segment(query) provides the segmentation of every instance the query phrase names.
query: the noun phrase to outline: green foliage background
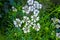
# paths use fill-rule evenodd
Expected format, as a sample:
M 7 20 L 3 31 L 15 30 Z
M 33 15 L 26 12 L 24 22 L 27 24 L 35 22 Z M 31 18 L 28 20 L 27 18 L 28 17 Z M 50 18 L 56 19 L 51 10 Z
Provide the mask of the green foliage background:
M 60 18 L 60 5 L 54 2 L 54 3 L 50 0 L 35 0 L 37 1 L 43 5 L 43 8 L 41 9 L 39 14 L 40 18 L 39 23 L 41 24 L 41 28 L 39 32 L 37 32 L 32 29 L 31 28 L 31 32 L 26 34 L 23 33 L 22 29 L 18 28 L 15 28 L 13 24 L 13 20 L 16 18 L 18 18 L 22 19 L 22 15 L 23 16 L 27 14 L 23 14 L 22 9 L 22 8 L 26 3 L 27 0 L 0 0 L 0 15 L 2 15 L 2 17 L 0 17 L 0 40 L 60 40 L 60 39 L 56 37 L 56 29 L 54 24 L 53 26 L 53 22 L 51 20 L 52 17 Z M 16 7 L 18 11 L 17 12 L 13 12 L 11 8 L 13 6 L 15 6 Z

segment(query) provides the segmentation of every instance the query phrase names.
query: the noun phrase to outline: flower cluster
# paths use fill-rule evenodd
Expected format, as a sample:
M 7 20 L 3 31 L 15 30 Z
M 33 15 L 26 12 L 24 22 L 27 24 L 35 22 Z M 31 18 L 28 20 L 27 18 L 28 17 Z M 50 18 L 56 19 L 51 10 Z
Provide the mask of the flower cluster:
M 39 21 L 39 16 L 32 15 L 31 17 L 31 21 L 35 22 Z
M 38 15 L 39 11 L 39 9 L 43 8 L 42 7 L 42 4 L 39 4 L 39 2 L 32 0 L 28 0 L 27 2 L 27 6 L 26 4 L 23 8 L 22 6 L 23 12 L 27 13 L 25 14 L 30 14 L 28 13 L 32 12 L 36 15 Z
M 50 19 L 54 22 L 53 23 L 58 30 L 60 27 L 60 20 L 57 18 L 52 18 Z M 60 33 L 58 32 L 57 31 L 56 36 L 60 38 Z
M 29 33 L 30 32 L 30 28 L 32 28 L 36 30 L 37 31 L 41 30 L 40 29 L 40 23 L 38 23 L 39 19 L 38 13 L 39 15 L 39 9 L 43 8 L 41 7 L 43 6 L 36 1 L 32 0 L 28 0 L 27 2 L 27 6 L 26 4 L 22 9 L 23 9 L 23 13 L 24 11 L 27 15 L 28 14 L 31 12 L 35 13 L 29 17 L 27 16 L 23 16 L 23 19 L 22 20 L 18 19 L 14 20 L 14 23 L 15 27 L 21 27 L 23 23 L 24 27 L 23 25 L 22 29 L 24 32 L 25 33 Z
M 13 21 L 16 28 L 17 27 L 21 27 L 22 22 L 19 18 L 15 18 L 17 19 Z
M 21 27 L 22 24 L 24 24 L 24 27 L 22 28 L 25 34 L 26 33 L 30 32 L 30 27 L 31 27 L 36 30 L 37 31 L 39 31 L 40 27 L 40 24 L 35 22 L 39 21 L 39 17 L 34 18 L 36 17 L 35 16 L 31 18 L 31 19 L 30 21 L 29 17 L 25 16 L 23 16 L 23 20 L 18 19 L 20 18 L 15 18 L 17 19 L 13 21 L 13 22 L 16 28 L 17 27 Z M 34 27 L 32 27 L 32 26 L 33 26 Z
M 54 24 L 59 23 L 60 23 L 60 20 L 56 18 L 51 18 L 51 20 L 52 20 Z
M 52 23 L 55 24 L 56 28 L 60 28 L 60 27 L 59 23 L 60 25 L 60 20 L 56 18 L 52 18 L 50 19 L 54 22 Z
M 33 29 L 36 29 L 34 30 L 39 31 L 40 27 L 40 24 L 38 23 L 33 25 Z

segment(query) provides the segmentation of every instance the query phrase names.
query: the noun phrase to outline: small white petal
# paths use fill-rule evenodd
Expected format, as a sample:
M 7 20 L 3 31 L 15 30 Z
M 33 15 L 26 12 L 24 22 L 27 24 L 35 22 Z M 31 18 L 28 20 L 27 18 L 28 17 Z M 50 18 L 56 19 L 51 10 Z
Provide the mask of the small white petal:
M 27 31 L 24 31 L 24 33 L 27 33 Z
M 22 10 L 23 13 L 25 13 L 25 10 Z
M 26 21 L 22 20 L 22 24 L 23 23 Z
M 36 20 L 33 21 L 36 22 Z
M 27 31 L 30 32 L 30 30 Z
M 15 26 L 17 24 L 15 20 L 14 23 Z
M 15 25 L 15 27 L 18 27 L 18 25 Z
M 25 7 L 22 7 L 22 9 L 25 9 Z
M 39 31 L 39 29 L 35 30 L 38 31 Z
M 25 29 L 23 26 L 23 31 Z
M 33 25 L 33 30 L 35 28 Z
M 27 20 L 29 20 L 29 17 L 27 17 Z
M 26 14 L 29 14 L 30 13 L 29 9 L 27 12 L 26 10 Z
M 25 19 L 26 17 L 27 16 L 22 17 Z
M 38 22 L 39 18 L 38 16 L 36 20 L 37 20 Z
M 60 23 L 60 20 L 58 20 L 58 23 Z
M 51 18 L 52 21 L 55 19 Z
M 21 24 L 19 24 L 19 27 L 21 27 Z
M 16 7 L 12 6 L 12 10 L 13 9 Z
M 16 18 L 17 19 L 15 20 L 20 22 L 20 19 Z
M 40 24 L 38 22 L 37 24 L 40 29 Z
M 39 6 L 41 10 L 42 7 L 42 4 L 38 4 L 41 6 Z
M 30 23 L 33 25 L 33 22 Z
M 33 18 L 33 16 L 30 17 Z

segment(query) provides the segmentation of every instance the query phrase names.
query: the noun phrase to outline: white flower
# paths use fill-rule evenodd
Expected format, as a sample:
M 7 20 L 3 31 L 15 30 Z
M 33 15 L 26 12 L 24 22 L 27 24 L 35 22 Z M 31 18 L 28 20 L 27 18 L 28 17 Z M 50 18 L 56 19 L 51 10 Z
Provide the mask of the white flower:
M 23 18 L 22 22 L 24 23 L 25 22 L 29 22 L 30 18 L 29 20 L 29 17 L 25 16 L 23 16 Z
M 40 4 L 36 1 L 34 1 L 34 5 L 33 3 L 34 8 L 41 9 L 42 8 L 42 4 Z
M 40 27 L 40 24 L 38 23 L 33 25 L 33 29 L 36 29 L 34 30 L 39 31 Z
M 30 10 L 29 12 L 29 8 L 28 5 L 26 5 L 22 8 L 23 10 L 22 9 L 23 13 L 29 14 Z
M 12 5 L 12 10 L 15 12 L 17 12 L 17 9 L 13 6 Z
M 30 20 L 29 22 L 26 22 L 26 26 L 28 26 L 30 28 L 33 24 L 34 23 Z
M 58 23 L 60 23 L 60 20 L 58 20 Z
M 56 33 L 56 37 L 60 38 L 60 33 Z
M 35 9 L 34 11 L 34 15 L 37 16 L 38 16 L 39 12 L 39 10 Z
M 32 13 L 34 11 L 34 7 L 33 6 L 29 6 L 29 9 Z
M 56 28 L 60 28 L 60 25 L 56 24 Z
M 27 1 L 28 5 L 33 5 L 34 0 L 29 0 Z
M 20 19 L 16 18 L 17 19 L 13 21 L 16 28 L 17 27 L 21 27 L 22 23 Z
M 39 16 L 37 16 L 33 15 L 32 17 L 31 15 L 31 19 L 34 23 L 35 22 L 39 21 Z
M 59 19 L 55 18 L 51 18 L 51 20 L 52 20 L 54 24 L 58 23 Z
M 31 21 L 29 20 L 30 21 L 26 22 L 26 25 L 30 25 Z
M 27 24 L 25 25 L 31 27 L 33 23 L 34 22 L 30 22 L 32 21 L 28 18 L 30 17 L 24 16 L 22 22 Z
M 30 28 L 28 27 L 23 27 L 23 28 L 24 33 L 29 33 L 30 32 Z

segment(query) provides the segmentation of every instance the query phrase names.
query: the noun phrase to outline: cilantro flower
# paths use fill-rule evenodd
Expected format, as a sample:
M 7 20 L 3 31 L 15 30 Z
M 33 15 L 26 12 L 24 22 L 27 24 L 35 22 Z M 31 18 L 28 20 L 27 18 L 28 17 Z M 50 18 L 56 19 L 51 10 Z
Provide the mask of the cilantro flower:
M 25 16 L 23 16 L 23 18 L 22 22 L 24 23 L 25 22 L 29 22 L 30 18 L 29 20 L 29 17 Z
M 17 27 L 21 27 L 22 23 L 20 19 L 16 18 L 17 19 L 13 21 L 16 28 Z
M 39 10 L 35 9 L 34 12 L 33 12 L 35 16 L 38 16 L 39 12 Z
M 24 33 L 29 33 L 30 32 L 30 28 L 28 27 L 23 27 L 23 28 Z
M 34 8 L 39 9 L 41 9 L 42 8 L 42 4 L 40 4 L 36 1 L 34 1 L 34 5 L 33 3 Z
M 34 7 L 33 6 L 29 6 L 29 9 L 32 13 L 34 11 Z
M 58 23 L 59 19 L 55 18 L 51 18 L 51 20 L 52 20 L 54 24 Z
M 56 24 L 56 28 L 60 28 L 60 25 L 58 24 Z
M 26 5 L 22 8 L 23 10 L 22 9 L 23 13 L 29 14 L 30 10 L 29 12 L 29 8 L 28 5 Z
M 36 29 L 34 30 L 39 31 L 40 27 L 40 24 L 38 23 L 33 25 L 33 29 Z
M 58 20 L 58 23 L 60 23 L 60 20 Z
M 33 5 L 34 0 L 29 0 L 27 1 L 28 5 Z
M 39 9 L 43 8 L 42 7 L 42 4 L 39 4 L 39 2 L 32 0 L 28 0 L 27 2 L 27 6 L 26 4 L 22 9 L 24 10 L 21 10 L 27 14 L 30 14 L 28 13 L 33 12 L 35 14 L 38 14 L 39 13 Z M 36 16 L 37 16 L 38 15 L 36 15 Z
M 32 15 L 31 17 L 31 21 L 35 22 L 39 21 L 39 16 Z

